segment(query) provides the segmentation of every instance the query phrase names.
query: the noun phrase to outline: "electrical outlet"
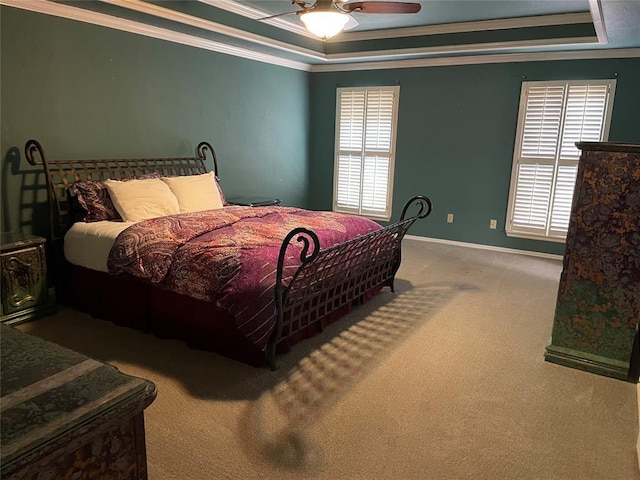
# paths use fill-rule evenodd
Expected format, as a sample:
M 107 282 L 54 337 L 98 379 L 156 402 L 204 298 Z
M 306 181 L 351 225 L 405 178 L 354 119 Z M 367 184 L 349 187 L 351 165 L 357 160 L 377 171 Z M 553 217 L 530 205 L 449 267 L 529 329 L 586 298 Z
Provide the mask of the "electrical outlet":
M 497 227 L 497 220 L 493 219 L 491 219 L 490 222 L 490 229 L 496 229 Z
M 448 215 L 447 213 L 447 223 L 453 223 L 454 219 L 454 217 L 453 213 L 449 213 Z

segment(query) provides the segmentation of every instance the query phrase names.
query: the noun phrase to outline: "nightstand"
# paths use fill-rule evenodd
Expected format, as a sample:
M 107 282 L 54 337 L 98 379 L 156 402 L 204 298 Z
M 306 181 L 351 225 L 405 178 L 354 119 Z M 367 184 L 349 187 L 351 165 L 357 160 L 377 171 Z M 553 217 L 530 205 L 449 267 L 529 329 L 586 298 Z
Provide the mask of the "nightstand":
M 26 234 L 14 233 L 2 233 L 0 243 L 0 321 L 9 324 L 24 322 L 52 312 L 55 306 L 49 300 L 46 270 L 46 260 L 44 246 L 47 239 L 40 237 Z
M 281 200 L 276 198 L 254 197 L 236 197 L 229 199 L 227 199 L 227 203 L 238 206 L 248 206 L 252 207 L 269 206 L 278 206 L 281 204 Z

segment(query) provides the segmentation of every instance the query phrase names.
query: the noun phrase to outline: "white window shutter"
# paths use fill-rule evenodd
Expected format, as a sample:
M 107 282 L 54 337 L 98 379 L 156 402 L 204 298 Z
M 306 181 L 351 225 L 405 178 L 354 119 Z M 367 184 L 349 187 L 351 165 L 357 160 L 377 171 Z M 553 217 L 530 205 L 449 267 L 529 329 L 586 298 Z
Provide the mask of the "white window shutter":
M 571 85 L 568 92 L 560 156 L 561 159 L 579 159 L 580 152 L 574 144 L 581 141 L 601 141 L 606 110 L 608 85 Z
M 518 186 L 515 197 L 515 202 L 513 218 L 513 223 L 517 226 L 524 228 L 544 228 L 546 224 L 553 178 L 553 167 L 550 165 L 534 164 L 521 164 L 518 168 Z
M 362 192 L 362 209 L 363 213 L 374 214 L 386 211 L 387 205 L 387 196 L 389 176 L 389 158 L 384 156 L 366 156 L 364 162 Z
M 349 209 L 358 209 L 360 204 L 360 188 L 362 164 L 360 156 L 348 155 L 339 155 L 338 160 L 337 202 L 342 208 Z
M 577 161 L 575 166 L 560 166 L 557 173 L 549 227 L 556 235 L 565 235 L 568 228 L 577 171 Z
M 523 82 L 507 220 L 507 235 L 563 241 L 568 228 L 580 152 L 574 144 L 581 141 L 603 141 L 607 138 L 612 108 L 615 80 L 599 80 L 583 82 Z
M 337 94 L 335 175 L 334 184 L 334 210 L 347 213 L 354 213 L 374 217 L 389 219 L 391 214 L 391 200 L 399 87 L 338 88 Z
M 339 144 L 341 150 L 351 150 L 360 151 L 363 143 L 364 127 L 365 101 L 365 91 L 345 91 L 340 93 L 340 103 L 341 107 L 339 111 Z
M 522 141 L 521 154 L 522 158 L 555 158 L 561 124 L 564 93 L 564 86 L 552 87 L 532 87 L 528 90 Z

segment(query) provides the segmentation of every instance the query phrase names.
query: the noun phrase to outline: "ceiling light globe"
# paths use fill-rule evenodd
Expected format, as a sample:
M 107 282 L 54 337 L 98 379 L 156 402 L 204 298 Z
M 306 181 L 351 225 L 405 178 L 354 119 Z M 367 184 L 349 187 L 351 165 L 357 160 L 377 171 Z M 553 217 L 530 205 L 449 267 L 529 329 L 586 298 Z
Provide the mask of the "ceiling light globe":
M 312 11 L 301 15 L 300 18 L 310 32 L 324 40 L 331 38 L 342 30 L 348 21 L 348 17 L 345 13 L 326 11 L 316 12 Z

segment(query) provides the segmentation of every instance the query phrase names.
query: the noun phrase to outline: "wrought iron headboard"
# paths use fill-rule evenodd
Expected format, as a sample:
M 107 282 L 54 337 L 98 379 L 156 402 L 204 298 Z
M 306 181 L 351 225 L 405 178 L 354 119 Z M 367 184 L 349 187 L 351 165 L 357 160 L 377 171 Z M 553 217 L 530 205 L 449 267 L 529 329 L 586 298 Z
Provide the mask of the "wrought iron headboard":
M 74 182 L 87 180 L 96 181 L 111 179 L 129 178 L 150 173 L 157 173 L 168 176 L 189 175 L 207 172 L 206 164 L 207 152 L 211 154 L 213 160 L 215 175 L 219 175 L 216 155 L 214 150 L 208 142 L 198 143 L 195 157 L 158 158 L 114 159 L 62 160 L 50 160 L 46 158 L 44 150 L 39 142 L 33 139 L 28 141 L 25 146 L 25 155 L 28 162 L 32 165 L 43 165 L 47 184 L 47 193 L 50 210 L 50 240 L 60 239 L 73 222 L 69 189 Z

